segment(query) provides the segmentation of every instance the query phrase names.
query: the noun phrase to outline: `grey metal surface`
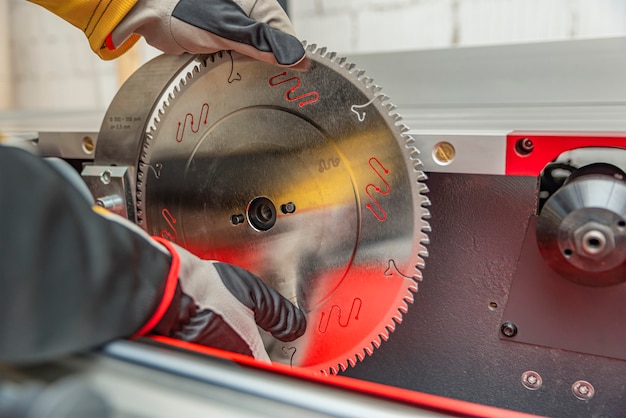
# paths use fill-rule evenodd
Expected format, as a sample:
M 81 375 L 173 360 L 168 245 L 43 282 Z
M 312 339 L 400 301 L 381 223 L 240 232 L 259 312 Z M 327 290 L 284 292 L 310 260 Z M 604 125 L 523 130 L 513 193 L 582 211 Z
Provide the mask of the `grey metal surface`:
M 584 354 L 599 356 L 626 361 L 626 333 L 621 332 L 626 316 L 626 283 L 618 283 L 589 286 L 578 283 L 569 276 L 556 273 L 544 260 L 537 245 L 536 229 L 538 217 L 531 219 L 504 311 L 503 319 L 514 324 L 517 331 L 516 336 L 500 338 L 547 347 L 558 348 Z M 589 281 L 594 280 L 593 273 L 589 273 Z M 622 267 L 622 281 L 626 278 Z
M 165 346 L 156 346 L 120 341 L 107 346 L 104 351 L 105 355 L 111 359 L 122 360 L 121 364 L 117 362 L 118 369 L 126 364 L 132 373 L 136 373 L 138 366 L 145 368 L 142 373 L 158 377 L 162 385 L 165 381 L 172 395 L 184 395 L 184 392 L 208 394 L 207 404 L 226 405 L 234 411 L 238 411 L 244 416 L 298 416 L 361 417 L 367 416 L 386 417 L 431 417 L 447 415 L 383 398 L 289 376 L 242 366 L 225 360 L 176 351 Z M 163 402 L 164 410 L 178 416 L 185 415 L 177 412 Z M 105 371 L 112 372 L 108 365 L 109 359 L 100 357 L 97 362 L 104 362 Z M 126 402 L 134 402 L 128 395 L 122 395 Z M 150 405 L 151 410 L 157 411 L 157 405 Z M 230 396 L 224 397 L 218 394 L 229 392 Z M 109 386 L 110 391 L 118 392 L 114 387 Z
M 371 357 L 344 373 L 349 376 L 459 399 L 552 417 L 621 416 L 626 409 L 626 361 L 501 339 L 500 330 L 515 271 L 530 217 L 535 213 L 537 180 L 533 177 L 518 177 L 429 173 L 433 235 L 429 246 L 430 254 L 415 303 L 409 310 L 402 324 L 385 344 Z M 572 384 L 582 379 L 593 384 L 596 393 L 591 400 L 581 401 L 572 393 Z M 526 371 L 534 371 L 542 377 L 542 386 L 536 390 L 530 390 L 522 378 Z M 585 337 L 586 328 L 577 329 L 581 339 Z M 551 297 L 538 291 L 537 298 Z M 597 323 L 597 328 L 611 325 Z
M 307 48 L 307 61 L 299 68 L 285 70 L 229 52 L 207 56 L 159 57 L 136 72 L 119 91 L 104 118 L 94 164 L 137 167 L 137 222 L 147 231 L 179 243 L 203 258 L 232 262 L 253 272 L 306 311 L 309 324 L 304 336 L 286 345 L 270 338 L 265 343 L 272 360 L 315 369 L 324 373 L 347 367 L 374 351 L 399 323 L 417 287 L 426 252 L 428 203 L 417 149 L 378 86 L 337 55 L 313 46 Z
M 416 131 L 424 129 L 475 129 L 479 130 L 506 129 L 626 130 L 626 84 L 623 77 L 626 72 L 626 38 L 605 38 L 599 39 L 478 47 L 453 48 L 441 50 L 413 51 L 357 55 L 350 57 L 357 65 L 368 69 L 368 73 L 384 86 L 387 92 L 402 111 L 408 125 Z
M 39 131 L 37 143 L 41 154 L 48 156 L 53 156 L 65 159 L 93 160 L 97 144 L 98 132 L 71 132 L 67 131 L 63 132 Z
M 432 172 L 440 172 L 474 174 L 497 174 L 501 175 L 505 173 L 506 137 L 509 131 L 478 131 L 440 130 L 434 131 L 412 130 L 411 134 L 420 150 L 420 157 L 425 171 Z

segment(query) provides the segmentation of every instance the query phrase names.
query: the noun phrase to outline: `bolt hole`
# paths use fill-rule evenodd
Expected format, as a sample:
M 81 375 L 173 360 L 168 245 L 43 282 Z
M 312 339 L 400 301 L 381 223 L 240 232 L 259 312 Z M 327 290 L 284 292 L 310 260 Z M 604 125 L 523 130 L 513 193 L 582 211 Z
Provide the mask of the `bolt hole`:
M 617 223 L 618 228 L 623 229 L 621 228 L 626 228 L 626 221 L 624 220 L 619 220 Z
M 567 258 L 571 257 L 573 253 L 574 252 L 570 249 L 565 249 L 563 252 L 564 256 Z
M 532 140 L 528 138 L 522 138 L 517 141 L 515 145 L 515 149 L 516 153 L 520 156 L 525 157 L 529 155 L 533 152 L 534 148 L 534 144 Z
M 601 244 L 600 240 L 596 238 L 590 238 L 589 240 L 588 238 L 587 245 L 590 247 L 595 248 L 599 248 Z
M 265 197 L 256 197 L 249 205 L 247 211 L 248 219 L 252 227 L 259 231 L 267 231 L 273 227 L 276 221 L 276 215 L 277 215 L 275 206 L 272 201 Z
M 495 302 L 490 302 L 488 306 L 489 308 L 489 310 L 494 311 L 498 308 L 498 304 Z

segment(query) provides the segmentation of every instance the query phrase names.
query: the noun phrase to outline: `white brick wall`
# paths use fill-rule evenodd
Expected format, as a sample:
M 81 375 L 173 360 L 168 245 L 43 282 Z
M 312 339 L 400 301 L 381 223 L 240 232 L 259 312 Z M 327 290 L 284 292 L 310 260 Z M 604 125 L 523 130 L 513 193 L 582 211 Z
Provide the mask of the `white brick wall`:
M 10 46 L 8 10 L 8 3 L 4 0 L 0 0 L 0 110 L 10 108 L 13 104 L 11 63 L 10 58 Z
M 54 15 L 31 3 L 21 0 L 9 0 L 10 8 L 13 76 L 15 93 L 15 107 L 22 110 L 33 109 L 75 109 L 79 110 L 105 108 L 111 100 L 117 88 L 117 77 L 115 63 L 102 61 L 92 52 L 83 33 Z
M 300 37 L 344 54 L 475 45 L 626 35 L 626 0 L 289 0 L 290 14 Z M 92 53 L 82 32 L 37 6 L 23 0 L 0 0 L 0 109 L 13 107 L 17 109 L 105 109 L 118 89 L 116 62 L 103 62 Z M 156 53 L 144 45 L 141 52 L 145 61 Z
M 288 4 L 294 25 L 300 37 L 345 54 L 383 51 L 513 43 L 626 35 L 626 0 L 289 0 Z

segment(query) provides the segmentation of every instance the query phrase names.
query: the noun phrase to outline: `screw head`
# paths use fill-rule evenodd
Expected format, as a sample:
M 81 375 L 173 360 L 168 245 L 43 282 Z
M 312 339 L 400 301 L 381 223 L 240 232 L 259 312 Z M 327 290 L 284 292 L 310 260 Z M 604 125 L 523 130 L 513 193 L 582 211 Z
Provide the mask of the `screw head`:
M 500 329 L 502 334 L 507 337 L 511 338 L 517 335 L 518 330 L 517 326 L 513 323 L 509 321 L 507 321 L 502 324 Z
M 587 381 L 581 380 L 577 380 L 572 386 L 572 392 L 576 398 L 583 400 L 587 400 L 592 399 L 595 394 L 595 389 L 592 384 Z
M 244 215 L 240 214 L 236 214 L 231 216 L 231 221 L 232 225 L 237 225 L 242 224 L 245 220 L 245 219 Z
M 280 209 L 283 214 L 290 214 L 295 213 L 296 209 L 296 207 L 294 203 L 293 202 L 290 202 L 283 204 Z
M 521 381 L 524 387 L 530 390 L 538 390 L 542 385 L 542 377 L 537 372 L 533 371 L 525 371 L 521 377 Z

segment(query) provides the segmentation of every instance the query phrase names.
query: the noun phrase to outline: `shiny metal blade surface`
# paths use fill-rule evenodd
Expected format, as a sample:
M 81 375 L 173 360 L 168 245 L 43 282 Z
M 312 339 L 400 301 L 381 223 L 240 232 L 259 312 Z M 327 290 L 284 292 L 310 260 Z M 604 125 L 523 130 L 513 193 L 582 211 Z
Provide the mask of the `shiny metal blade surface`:
M 216 259 L 248 268 L 308 313 L 307 333 L 293 343 L 282 343 L 267 336 L 266 345 L 272 360 L 330 374 L 357 362 L 387 339 L 414 298 L 426 254 L 428 201 L 417 149 L 380 89 L 344 59 L 313 45 L 307 47 L 307 60 L 298 69 L 283 69 L 226 51 L 208 56 L 159 57 L 143 67 L 122 87 L 104 118 L 95 163 L 136 166 L 136 219 L 147 232 L 173 240 L 204 259 Z

